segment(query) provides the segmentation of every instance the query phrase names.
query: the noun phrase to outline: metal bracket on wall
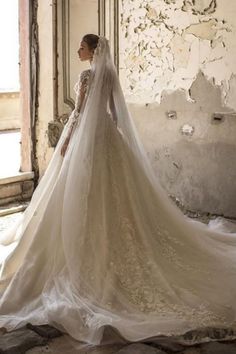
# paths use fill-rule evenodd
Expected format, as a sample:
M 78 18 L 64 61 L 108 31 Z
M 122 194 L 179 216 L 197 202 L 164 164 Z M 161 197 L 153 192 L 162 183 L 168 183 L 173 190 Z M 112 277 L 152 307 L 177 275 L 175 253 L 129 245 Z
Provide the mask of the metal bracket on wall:
M 223 122 L 224 122 L 225 119 L 229 119 L 231 118 L 235 119 L 234 117 L 236 116 L 236 112 L 234 111 L 227 111 L 223 112 L 214 112 L 211 117 L 211 123 L 214 124 L 219 124 Z

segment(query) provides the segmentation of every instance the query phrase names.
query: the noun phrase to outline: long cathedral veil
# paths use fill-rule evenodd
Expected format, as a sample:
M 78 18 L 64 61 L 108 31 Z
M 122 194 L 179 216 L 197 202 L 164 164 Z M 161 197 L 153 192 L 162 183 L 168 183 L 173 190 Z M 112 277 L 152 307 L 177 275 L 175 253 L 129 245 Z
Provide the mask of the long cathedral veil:
M 87 96 L 80 113 L 79 122 L 74 131 L 66 155 L 62 158 L 60 150 L 77 112 L 72 112 L 48 167 L 35 192 L 28 208 L 19 223 L 0 238 L 2 253 L 0 283 L 2 295 L 0 301 L 0 325 L 12 330 L 29 322 L 36 324 L 51 323 L 77 339 L 91 343 L 99 343 L 103 335 L 104 327 L 109 325 L 117 329 L 126 339 L 135 341 L 161 334 L 170 335 L 182 334 L 191 329 L 204 326 L 229 327 L 235 325 L 236 267 L 235 263 L 236 249 L 236 235 L 209 230 L 205 225 L 191 222 L 173 205 L 155 177 L 128 110 L 110 53 L 108 41 L 101 36 L 93 60 Z M 112 102 L 110 108 L 114 123 L 107 111 L 108 101 Z

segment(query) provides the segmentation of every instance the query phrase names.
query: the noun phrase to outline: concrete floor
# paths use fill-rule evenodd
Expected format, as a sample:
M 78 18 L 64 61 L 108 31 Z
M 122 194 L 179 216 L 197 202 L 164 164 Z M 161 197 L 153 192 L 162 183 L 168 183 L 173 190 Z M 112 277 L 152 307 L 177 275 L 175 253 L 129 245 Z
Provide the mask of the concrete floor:
M 74 340 L 65 334 L 64 336 L 54 339 L 47 345 L 43 347 L 36 347 L 26 352 L 28 354 L 40 354 L 44 353 L 53 354 L 57 354 L 61 353 L 66 354 L 91 354 L 110 354 L 117 353 L 120 349 L 124 347 L 124 345 L 111 345 L 98 347 L 94 347 L 80 343 Z
M 57 354 L 175 354 L 236 354 L 236 340 L 226 341 L 222 338 L 219 341 L 215 340 L 196 345 L 183 344 L 183 343 L 174 341 L 169 337 L 158 339 L 144 343 L 120 343 L 101 346 L 93 346 L 81 343 L 73 339 L 67 335 L 60 335 L 51 339 L 47 337 L 47 333 L 45 332 L 39 335 L 33 330 L 24 328 L 7 333 L 0 333 L 0 353 L 11 354 L 38 354 L 42 353 Z M 47 330 L 52 333 L 48 327 L 47 325 Z

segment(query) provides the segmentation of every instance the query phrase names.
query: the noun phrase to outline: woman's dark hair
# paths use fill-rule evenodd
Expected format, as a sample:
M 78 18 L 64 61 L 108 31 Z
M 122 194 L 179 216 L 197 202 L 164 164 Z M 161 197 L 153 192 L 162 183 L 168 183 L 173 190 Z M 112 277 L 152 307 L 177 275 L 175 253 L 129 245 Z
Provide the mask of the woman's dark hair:
M 82 41 L 86 42 L 90 50 L 95 50 L 98 44 L 99 36 L 98 36 L 94 34 L 87 34 L 83 36 Z

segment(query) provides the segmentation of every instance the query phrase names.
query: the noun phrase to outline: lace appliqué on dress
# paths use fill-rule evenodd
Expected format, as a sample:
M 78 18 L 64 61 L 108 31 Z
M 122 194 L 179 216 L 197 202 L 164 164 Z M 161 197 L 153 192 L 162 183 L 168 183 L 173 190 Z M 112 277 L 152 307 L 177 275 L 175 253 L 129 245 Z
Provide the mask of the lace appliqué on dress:
M 218 324 L 225 324 L 226 320 L 224 316 L 212 310 L 210 304 L 203 300 L 194 306 L 190 303 L 194 297 L 194 289 L 189 286 L 176 289 L 173 283 L 168 284 L 168 278 L 163 277 L 163 275 L 159 264 L 158 268 L 155 261 L 157 253 L 153 260 L 152 255 L 145 253 L 145 245 L 140 242 L 141 238 L 135 217 L 127 202 L 125 209 L 122 199 L 122 184 L 120 179 L 117 183 L 116 176 L 121 165 L 123 165 L 123 171 L 129 171 L 129 167 L 126 163 L 126 158 L 124 155 L 124 149 L 117 150 L 114 140 L 114 136 L 109 129 L 107 133 L 108 146 L 107 153 L 108 165 L 112 174 L 110 191 L 111 190 L 113 203 L 111 207 L 117 215 L 117 224 L 114 223 L 112 232 L 115 234 L 115 228 L 119 229 L 114 240 L 111 244 L 109 249 L 110 255 L 110 273 L 116 280 L 116 290 L 121 292 L 131 306 L 145 315 L 149 314 L 167 320 L 174 315 L 176 320 L 187 320 L 195 327 L 202 327 L 212 325 L 212 323 Z M 161 249 L 159 257 L 163 257 L 163 266 L 166 270 L 169 264 L 173 264 L 176 270 L 186 270 L 188 266 L 185 261 L 184 257 L 181 257 L 177 249 L 184 248 L 184 243 L 174 235 L 170 235 L 164 224 L 160 219 L 159 228 L 152 229 L 154 233 L 152 239 L 155 239 L 155 249 Z M 135 191 L 131 191 L 133 185 L 132 176 L 127 172 L 123 178 L 127 183 L 130 189 L 130 193 L 135 195 Z M 197 269 L 193 266 L 189 266 L 189 272 L 202 274 L 205 278 L 208 274 L 208 270 Z M 105 305 L 113 311 L 126 312 L 121 308 L 117 308 L 117 304 L 111 301 Z M 189 299 L 189 304 L 185 299 Z
M 76 94 L 75 107 L 73 114 L 73 122 L 78 122 L 80 113 L 81 113 L 81 104 L 82 106 L 81 97 L 81 92 L 82 92 L 86 95 L 88 90 L 91 71 L 90 69 L 86 70 L 85 70 L 80 74 L 79 79 L 75 86 L 74 85 L 74 90 Z
M 87 92 L 88 86 L 89 86 L 89 82 L 91 71 L 90 69 L 86 70 L 85 70 L 80 74 L 78 82 L 76 83 L 74 87 L 74 91 L 76 92 L 76 103 L 78 103 L 77 101 L 79 97 L 81 90 Z

